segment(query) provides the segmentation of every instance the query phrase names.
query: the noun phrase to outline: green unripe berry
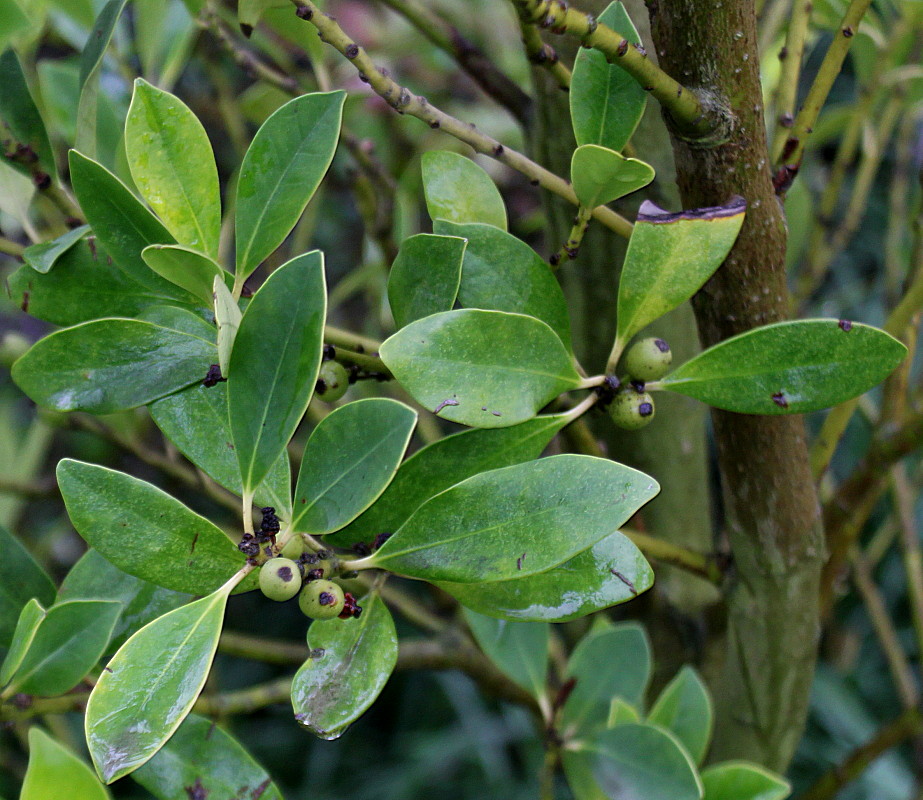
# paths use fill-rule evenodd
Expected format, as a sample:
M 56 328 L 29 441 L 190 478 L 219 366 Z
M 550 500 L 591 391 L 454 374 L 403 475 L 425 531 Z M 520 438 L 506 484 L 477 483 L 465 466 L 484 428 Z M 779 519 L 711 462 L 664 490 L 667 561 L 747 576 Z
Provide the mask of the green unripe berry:
M 297 560 L 305 551 L 305 544 L 301 536 L 296 534 L 285 543 L 280 552 L 280 555 L 287 559 Z
M 652 397 L 646 392 L 638 392 L 630 388 L 618 393 L 609 407 L 609 413 L 614 423 L 621 428 L 631 430 L 636 430 L 644 427 L 654 419 L 655 411 Z
M 344 396 L 349 386 L 349 376 L 344 366 L 335 360 L 327 360 L 322 363 L 319 372 L 315 392 L 318 397 L 328 403 L 335 402 Z
M 627 352 L 622 363 L 625 370 L 632 378 L 645 382 L 658 380 L 666 374 L 672 362 L 672 352 L 668 344 L 662 339 L 655 337 L 651 337 L 640 340 L 631 346 Z
M 260 568 L 259 583 L 262 593 L 270 599 L 281 602 L 293 598 L 300 590 L 302 583 L 301 574 L 297 563 L 290 559 L 277 557 L 269 560 Z
M 306 616 L 313 619 L 331 619 L 337 617 L 343 611 L 345 604 L 345 597 L 343 589 L 337 584 L 331 581 L 321 579 L 309 582 L 304 585 L 299 596 L 299 607 Z

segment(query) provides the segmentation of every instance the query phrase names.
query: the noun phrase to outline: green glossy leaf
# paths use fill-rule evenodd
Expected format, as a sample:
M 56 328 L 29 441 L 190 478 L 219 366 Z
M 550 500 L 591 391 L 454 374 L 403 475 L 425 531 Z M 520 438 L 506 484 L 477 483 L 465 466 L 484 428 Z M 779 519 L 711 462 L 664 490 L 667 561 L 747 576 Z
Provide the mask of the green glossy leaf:
M 655 480 L 640 472 L 605 459 L 570 454 L 556 456 L 475 475 L 425 502 L 377 552 L 373 562 L 398 573 L 433 581 L 469 582 L 498 581 L 543 572 L 566 561 L 612 533 L 660 490 Z
M 704 800 L 783 800 L 790 796 L 791 788 L 787 781 L 775 774 L 755 764 L 743 762 L 726 762 L 711 766 L 701 772 L 701 778 L 704 788 Z
M 27 265 L 37 272 L 44 274 L 50 271 L 60 257 L 87 235 L 90 229 L 88 225 L 81 225 L 54 239 L 27 247 L 23 253 L 23 259 Z
M 391 269 L 388 282 L 388 298 L 396 326 L 400 328 L 414 321 L 438 312 L 451 310 L 456 298 L 461 278 L 462 259 L 465 249 L 465 240 L 457 237 L 426 234 L 418 234 L 403 241 Z
M 203 378 L 210 364 L 215 362 L 216 350 L 213 343 L 197 336 L 138 320 L 120 319 L 104 319 L 84 323 L 54 333 L 39 341 L 12 366 L 12 377 L 19 387 L 38 404 L 61 411 L 81 410 L 101 414 L 143 405 Z
M 720 343 L 687 362 L 659 382 L 663 388 L 693 397 L 716 407 L 741 413 L 762 414 L 802 413 L 830 407 L 863 393 L 884 380 L 906 356 L 906 347 L 890 335 L 874 327 L 843 321 L 817 319 L 778 323 L 751 330 Z
M 342 528 L 373 504 L 385 489 L 395 474 L 416 424 L 417 414 L 404 404 L 386 398 L 370 398 L 349 403 L 336 409 L 324 418 L 313 431 L 306 445 L 295 492 L 292 525 L 294 531 L 322 535 Z
M 87 703 L 85 725 L 87 743 L 98 774 L 107 784 L 128 774 L 152 758 L 177 729 L 192 707 L 203 687 L 213 660 L 222 626 L 229 589 L 226 585 L 214 593 L 160 617 L 139 630 L 122 646 L 103 671 Z
M 72 149 L 69 154 L 69 163 L 71 182 L 85 216 L 96 238 L 118 267 L 129 276 L 153 291 L 191 305 L 199 304 L 194 296 L 154 273 L 142 259 L 142 251 L 149 245 L 174 243 L 174 238 L 161 223 L 118 178 L 101 165 Z
M 336 543 L 348 545 L 357 541 L 373 539 L 378 533 L 396 531 L 423 502 L 457 483 L 478 473 L 532 460 L 539 456 L 554 436 L 570 419 L 563 414 L 539 416 L 515 426 L 501 429 L 467 430 L 441 439 L 422 448 L 401 464 L 394 478 L 376 502 L 348 526 L 330 538 Z
M 659 725 L 673 733 L 682 743 L 696 764 L 701 764 L 706 754 L 711 737 L 713 726 L 713 712 L 711 699 L 704 683 L 694 668 L 687 665 L 682 668 L 676 676 L 661 692 L 647 718 L 648 722 Z
M 69 571 L 58 592 L 57 602 L 76 600 L 117 600 L 122 607 L 105 653 L 113 654 L 129 636 L 152 620 L 192 600 L 191 594 L 171 591 L 130 575 L 114 566 L 95 550 L 90 548 Z
M 621 533 L 615 532 L 567 561 L 545 572 L 524 578 L 484 583 L 437 583 L 439 587 L 456 597 L 462 604 L 483 614 L 516 621 L 565 622 L 632 599 L 653 586 L 654 574 L 645 558 L 633 543 Z
M 12 49 L 6 49 L 0 56 L 0 86 L 4 87 L 0 95 L 0 137 L 4 141 L 0 151 L 0 159 L 21 172 L 30 173 L 33 164 L 24 163 L 16 154 L 19 147 L 27 148 L 38 158 L 38 166 L 52 176 L 56 173 L 53 153 L 44 123 L 28 87 L 22 67 L 16 54 Z
M 321 360 L 326 307 L 323 255 L 317 250 L 291 260 L 271 274 L 252 299 L 242 319 L 231 356 L 228 395 L 230 425 L 245 493 L 255 489 L 278 459 L 298 425 L 313 393 Z
M 623 345 L 642 328 L 678 306 L 696 293 L 721 264 L 733 245 L 743 222 L 746 204 L 742 198 L 736 197 L 725 206 L 671 214 L 647 200 L 642 204 L 629 243 L 619 283 L 617 326 L 617 338 Z
M 643 114 L 646 102 L 646 93 L 637 81 L 618 66 L 609 63 L 602 52 L 591 49 L 580 49 L 575 60 L 569 96 L 573 128 L 578 145 L 597 144 L 620 152 L 630 139 Z M 641 40 L 622 3 L 615 0 L 599 15 L 598 21 L 614 29 L 634 44 L 640 44 Z
M 593 776 L 592 767 L 592 760 L 590 754 L 566 749 L 561 756 L 562 766 L 574 800 L 608 800 L 607 795 L 603 793 Z
M 288 102 L 269 117 L 254 137 L 241 165 L 236 198 L 236 270 L 238 284 L 281 244 L 297 222 L 324 176 L 332 160 L 338 142 L 345 92 L 336 91 L 303 95 Z
M 550 630 L 546 623 L 511 622 L 480 615 L 466 608 L 465 619 L 479 646 L 504 674 L 531 693 L 543 705 L 547 705 L 547 676 L 549 652 Z
M 612 700 L 606 724 L 606 727 L 610 728 L 628 722 L 636 722 L 640 721 L 640 715 L 636 708 L 625 701 L 621 698 L 617 697 Z
M 13 536 L 4 526 L 0 524 L 0 551 L 4 555 L 0 560 L 0 647 L 6 647 L 11 641 L 20 612 L 30 599 L 35 598 L 45 607 L 53 603 L 55 592 L 54 585 L 41 566 L 36 562 L 17 537 Z
M 219 587 L 244 565 L 244 557 L 220 529 L 156 487 L 126 474 L 87 463 L 64 459 L 57 466 L 58 485 L 74 527 L 87 543 L 118 568 L 136 577 L 175 591 L 199 594 Z M 251 588 L 256 579 L 254 574 L 239 585 L 237 592 Z
M 216 330 L 214 326 L 197 314 L 187 309 L 171 305 L 155 305 L 147 308 L 139 313 L 139 319 L 173 331 L 195 337 L 214 344 L 216 337 Z
M 132 177 L 142 195 L 178 242 L 217 259 L 221 222 L 220 194 L 217 170 L 211 146 L 204 128 L 189 108 L 174 95 L 160 90 L 140 78 L 135 81 L 133 98 L 126 119 L 125 146 Z
M 292 684 L 292 702 L 296 720 L 322 739 L 336 739 L 371 706 L 386 684 L 396 663 L 398 650 L 397 637 L 392 616 L 378 595 L 369 595 L 361 601 L 363 612 L 359 618 L 325 620 L 312 622 L 308 632 L 308 643 L 312 653 L 296 674 Z
M 20 800 L 109 800 L 110 794 L 99 781 L 91 768 L 61 744 L 52 738 L 39 727 L 34 726 L 29 729 L 29 762 L 20 795 Z
M 220 383 L 210 388 L 200 384 L 156 401 L 149 408 L 152 417 L 159 428 L 186 457 L 218 483 L 238 495 L 242 493 L 240 471 L 229 427 L 226 383 Z M 288 454 L 284 450 L 255 492 L 255 502 L 261 506 L 273 506 L 282 519 L 291 519 L 291 478 Z
M 31 21 L 17 0 L 5 0 L 0 3 L 0 48 L 5 48 L 9 41 L 20 35 L 30 27 Z
M 490 176 L 472 160 L 451 151 L 430 151 L 422 155 L 422 167 L 423 185 L 428 212 L 432 220 L 442 219 L 457 223 L 485 223 L 503 230 L 507 230 L 507 219 L 506 210 L 500 193 Z
M 46 615 L 46 611 L 38 601 L 32 598 L 22 608 L 18 616 L 9 649 L 0 668 L 0 687 L 4 686 L 12 679 L 26 655 L 33 641 L 39 625 Z
M 53 696 L 66 693 L 80 682 L 99 660 L 108 644 L 122 605 L 117 602 L 90 600 L 76 600 L 53 605 L 39 622 L 29 646 L 4 693 L 8 695 L 17 692 L 41 696 Z
M 191 787 L 201 785 L 209 797 L 254 800 L 282 800 L 282 795 L 266 772 L 240 743 L 212 720 L 191 713 L 152 759 L 132 773 L 132 778 L 160 800 L 189 800 Z
M 434 228 L 438 233 L 462 237 L 468 240 L 463 262 L 461 281 L 458 294 L 459 303 L 466 307 L 521 313 L 540 319 L 552 328 L 567 348 L 571 350 L 571 332 L 566 300 L 558 282 L 547 263 L 527 245 L 515 236 L 492 226 L 478 223 L 460 225 L 444 221 L 436 221 Z
M 654 170 L 648 163 L 632 158 L 626 158 L 616 151 L 593 144 L 579 146 L 573 153 L 571 164 L 571 179 L 574 190 L 582 206 L 592 208 L 609 203 L 648 185 L 655 178 Z
M 235 339 L 241 323 L 242 315 L 239 305 L 226 285 L 223 278 L 216 275 L 212 282 L 212 294 L 215 317 L 218 329 L 218 351 L 219 367 L 223 377 L 227 378 L 229 374 L 231 353 Z
M 576 683 L 562 711 L 561 729 L 568 737 L 587 734 L 605 727 L 613 699 L 618 697 L 637 708 L 642 708 L 651 673 L 651 648 L 643 628 L 634 622 L 612 626 L 606 626 L 592 630 L 580 641 L 569 659 L 566 678 L 576 678 Z
M 416 400 L 445 419 L 480 428 L 508 427 L 534 417 L 542 407 L 559 394 L 578 386 L 581 379 L 574 369 L 570 355 L 555 332 L 544 323 L 529 316 L 473 309 L 462 309 L 433 315 L 406 326 L 381 344 L 381 357 L 400 382 Z
M 153 271 L 191 293 L 209 305 L 212 301 L 213 283 L 216 278 L 223 281 L 225 273 L 218 263 L 209 257 L 189 248 L 178 245 L 152 245 L 142 250 L 142 258 Z
M 703 793 L 702 784 L 688 755 L 672 735 L 656 727 L 640 723 L 627 723 L 598 733 L 582 744 L 580 752 L 589 756 L 594 777 L 605 795 L 612 800 L 633 800 L 637 798 L 669 798 L 673 800 L 701 800 Z

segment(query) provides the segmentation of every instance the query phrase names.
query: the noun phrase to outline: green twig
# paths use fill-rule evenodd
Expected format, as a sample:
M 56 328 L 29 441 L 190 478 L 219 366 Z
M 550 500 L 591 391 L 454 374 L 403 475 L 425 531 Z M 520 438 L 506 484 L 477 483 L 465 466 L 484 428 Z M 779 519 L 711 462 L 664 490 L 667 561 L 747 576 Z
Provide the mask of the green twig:
M 628 529 L 622 529 L 622 533 L 634 543 L 644 555 L 660 562 L 678 567 L 711 583 L 720 586 L 723 581 L 723 573 L 718 561 L 713 557 L 696 552 L 640 532 Z
M 550 262 L 553 268 L 557 268 L 566 259 L 576 259 L 584 236 L 588 228 L 592 213 L 592 209 L 580 205 L 573 221 L 573 225 L 567 240 L 558 252 L 551 257 Z
M 543 41 L 535 25 L 531 24 L 520 17 L 519 19 L 523 42 L 528 60 L 532 63 L 546 70 L 562 91 L 569 91 L 571 83 L 572 75 L 567 66 L 560 62 L 558 54 L 555 49 Z
M 0 236 L 0 254 L 3 254 L 15 257 L 21 257 L 25 249 L 24 246 L 5 237 Z
M 812 7 L 812 0 L 794 0 L 784 46 L 779 55 L 782 65 L 775 99 L 776 133 L 773 141 L 772 156 L 776 162 L 780 159 L 787 135 L 787 131 L 794 124 L 798 88 L 803 58 L 806 37 L 809 25 Z

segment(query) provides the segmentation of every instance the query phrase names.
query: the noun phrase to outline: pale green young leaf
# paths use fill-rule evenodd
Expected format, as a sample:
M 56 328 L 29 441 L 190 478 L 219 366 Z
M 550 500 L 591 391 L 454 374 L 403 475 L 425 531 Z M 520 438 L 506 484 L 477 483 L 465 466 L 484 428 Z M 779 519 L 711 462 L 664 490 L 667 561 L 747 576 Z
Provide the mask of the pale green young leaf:
M 217 169 L 211 146 L 204 128 L 189 108 L 174 95 L 160 90 L 140 78 L 135 81 L 134 92 L 126 120 L 125 145 L 132 177 L 142 195 L 178 243 L 189 246 L 213 258 L 217 258 L 221 223 L 221 205 Z
M 30 599 L 35 598 L 46 607 L 54 601 L 55 592 L 54 585 L 44 570 L 35 560 L 21 542 L 2 525 L 0 525 L 0 552 L 4 553 L 0 561 L 0 647 L 6 647 L 11 641 L 20 612 Z
M 445 419 L 480 428 L 508 427 L 534 417 L 538 411 L 560 393 L 577 387 L 581 380 L 573 365 L 571 357 L 555 332 L 540 320 L 524 315 L 474 309 L 463 309 L 436 314 L 414 322 L 397 332 L 382 344 L 381 357 L 395 376 L 417 401 Z
M 192 707 L 203 687 L 213 660 L 222 626 L 229 589 L 226 585 L 210 595 L 168 613 L 143 627 L 127 640 L 103 671 L 87 703 L 85 723 L 86 739 L 97 772 L 106 784 L 130 773 L 151 759 L 177 729 Z
M 69 750 L 50 736 L 41 727 L 33 726 L 28 730 L 29 760 L 20 795 L 20 800 L 110 800 L 110 794 L 99 781 L 91 768 Z
M 428 212 L 432 220 L 442 219 L 457 223 L 485 223 L 503 230 L 507 230 L 507 219 L 506 210 L 500 193 L 490 176 L 472 160 L 451 151 L 430 151 L 422 155 L 423 186 Z
M 64 255 L 67 251 L 88 234 L 90 229 L 88 225 L 81 225 L 54 239 L 27 247 L 22 256 L 26 264 L 38 273 L 45 274 L 51 270 L 59 258 Z
M 666 376 L 659 384 L 663 388 L 692 397 L 713 406 L 738 413 L 759 414 L 803 413 L 830 407 L 863 393 L 884 380 L 906 356 L 906 347 L 888 334 L 874 327 L 846 321 L 817 319 L 777 323 L 757 328 L 726 340 L 700 354 Z
M 704 800 L 784 800 L 791 794 L 791 787 L 785 779 L 756 764 L 743 762 L 725 762 L 710 766 L 702 771 L 701 778 L 704 788 Z
M 225 379 L 229 376 L 231 354 L 234 342 L 241 323 L 242 313 L 237 302 L 228 288 L 222 276 L 214 275 L 211 288 L 214 310 L 218 331 L 217 339 L 219 366 L 222 375 Z
M 0 687 L 6 686 L 19 668 L 29 649 L 38 629 L 39 625 L 47 613 L 40 603 L 33 597 L 21 608 L 18 617 L 8 651 L 0 668 Z
M 169 90 L 176 82 L 189 63 L 189 55 L 200 34 L 200 29 L 194 16 L 181 1 L 165 4 L 160 0 L 133 0 L 133 13 L 134 43 L 141 66 L 142 76 L 152 83 Z
M 292 702 L 296 720 L 320 738 L 331 740 L 337 738 L 374 703 L 387 682 L 396 664 L 398 651 L 397 635 L 390 612 L 376 593 L 359 600 L 364 612 L 357 618 L 314 621 L 308 631 L 308 643 L 312 653 L 296 674 L 292 683 Z
M 142 252 L 142 258 L 153 271 L 199 298 L 207 305 L 212 302 L 212 284 L 217 279 L 223 282 L 225 273 L 218 263 L 211 258 L 188 247 L 167 244 L 147 246 Z
M 402 574 L 427 580 L 472 583 L 506 580 L 543 572 L 563 563 L 611 534 L 659 491 L 657 483 L 649 476 L 613 461 L 586 456 L 565 454 L 482 473 L 460 483 L 425 502 L 372 557 L 375 564 Z
M 638 710 L 620 697 L 615 697 L 610 704 L 609 714 L 606 723 L 606 727 L 609 728 L 628 722 L 640 722 L 640 715 Z
M 701 764 L 706 754 L 711 737 L 713 725 L 713 713 L 712 702 L 707 688 L 701 678 L 693 667 L 686 665 L 662 691 L 648 715 L 647 721 L 671 731 L 682 743 L 696 764 Z
M 456 298 L 461 278 L 462 259 L 465 249 L 465 240 L 459 237 L 428 234 L 418 234 L 404 240 L 392 265 L 388 282 L 388 298 L 396 326 L 400 328 L 416 320 L 434 313 L 451 310 Z
M 229 419 L 244 492 L 251 492 L 260 484 L 286 447 L 301 419 L 313 393 L 321 360 L 326 309 L 323 254 L 313 251 L 291 260 L 276 270 L 255 294 L 242 318 L 231 355 L 228 386 Z
M 588 208 L 592 208 L 609 203 L 648 185 L 654 178 L 655 173 L 652 167 L 645 162 L 632 158 L 626 158 L 616 151 L 594 144 L 579 146 L 573 153 L 571 164 L 571 179 L 574 190 L 581 205 Z

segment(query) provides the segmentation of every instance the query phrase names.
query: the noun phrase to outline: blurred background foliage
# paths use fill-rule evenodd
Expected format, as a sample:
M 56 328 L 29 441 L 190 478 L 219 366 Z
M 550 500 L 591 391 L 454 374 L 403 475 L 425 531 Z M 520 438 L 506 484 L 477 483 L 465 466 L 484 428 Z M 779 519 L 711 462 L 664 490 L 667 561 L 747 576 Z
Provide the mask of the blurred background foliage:
M 98 159 L 131 185 L 121 133 L 135 75 L 180 95 L 203 122 L 214 145 L 223 187 L 233 186 L 236 167 L 257 126 L 293 92 L 335 87 L 349 90 L 343 138 L 330 175 L 286 244 L 262 270 L 312 246 L 326 251 L 333 324 L 377 338 L 393 329 L 385 293 L 388 267 L 402 238 L 428 228 L 420 182 L 420 153 L 437 147 L 471 155 L 470 149 L 442 133 L 395 114 L 363 85 L 350 64 L 320 43 L 310 26 L 295 24 L 290 2 L 270 10 L 248 40 L 239 31 L 234 3 L 209 0 L 201 12 L 183 0 L 132 0 L 119 22 L 100 72 Z M 920 230 L 923 105 L 923 3 L 879 0 L 868 14 L 809 145 L 804 167 L 788 197 L 791 285 L 801 316 L 836 316 L 881 325 L 921 259 Z M 337 742 L 319 742 L 297 728 L 285 703 L 222 719 L 292 798 L 430 798 L 535 797 L 543 749 L 527 711 L 486 695 L 461 671 L 398 672 L 374 707 Z M 825 630 L 808 726 L 790 771 L 797 795 L 919 698 L 921 624 L 908 591 L 908 538 L 918 540 L 923 520 L 919 455 L 894 468 L 889 488 L 866 522 L 854 564 L 859 564 Z M 156 483 L 202 513 L 233 527 L 233 516 L 201 490 L 200 477 L 159 435 L 144 410 L 101 419 L 34 409 L 8 378 L 13 358 L 51 327 L 28 317 L 4 291 L 0 296 L 0 523 L 16 533 L 59 582 L 83 552 L 55 490 L 53 466 L 64 455 L 113 467 Z M 411 2 L 331 0 L 326 6 L 383 67 L 438 106 L 516 149 L 529 149 L 535 130 L 483 92 L 439 42 L 440 32 L 458 31 L 531 98 L 536 78 L 522 46 L 513 7 L 486 0 Z M 0 0 L 0 49 L 14 45 L 45 118 L 62 176 L 66 177 L 66 151 L 74 142 L 82 50 L 103 0 Z M 21 246 L 62 234 L 65 221 L 29 179 L 0 162 L 0 275 L 5 279 L 20 263 Z M 888 752 L 838 796 L 846 800 L 900 800 L 923 797 L 923 732 Z M 562 244 L 542 197 L 526 178 L 489 159 L 476 157 L 501 187 L 513 231 L 547 256 Z M 251 595 L 230 602 L 228 625 L 240 632 L 300 642 L 305 624 L 296 610 L 283 605 L 272 615 Z M 880 412 L 880 392 L 861 403 L 821 489 L 828 493 L 863 457 Z M 772 106 L 791 0 L 763 0 L 760 7 L 762 64 L 767 108 Z M 205 693 L 233 690 L 290 673 L 291 669 L 222 653 Z M 845 5 L 838 0 L 817 0 L 808 37 L 801 92 L 809 85 Z M 27 762 L 23 730 L 11 725 L 0 731 L 0 796 L 14 797 Z M 80 752 L 84 745 L 78 714 L 47 718 L 56 735 Z M 656 595 L 622 607 L 614 613 L 658 625 L 663 618 Z M 446 422 L 422 419 L 416 447 L 446 430 Z M 575 641 L 587 622 L 557 626 L 561 645 Z M 115 797 L 147 797 L 141 788 L 127 780 L 114 787 Z M 439 26 L 413 24 L 408 8 L 438 19 Z M 909 374 L 910 398 L 920 404 L 919 375 Z M 655 191 L 671 196 L 667 163 Z M 631 219 L 642 198 L 621 203 L 620 211 Z M 898 644 L 887 656 L 883 623 Z M 636 137 L 635 150 L 645 159 L 646 137 Z M 655 647 L 673 635 L 651 630 Z M 664 657 L 668 676 L 676 669 L 676 655 Z M 646 125 L 663 128 L 655 108 Z M 357 384 L 350 400 L 367 391 Z M 808 420 L 815 432 L 823 418 Z

